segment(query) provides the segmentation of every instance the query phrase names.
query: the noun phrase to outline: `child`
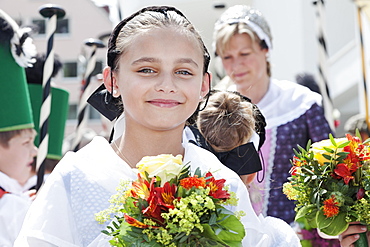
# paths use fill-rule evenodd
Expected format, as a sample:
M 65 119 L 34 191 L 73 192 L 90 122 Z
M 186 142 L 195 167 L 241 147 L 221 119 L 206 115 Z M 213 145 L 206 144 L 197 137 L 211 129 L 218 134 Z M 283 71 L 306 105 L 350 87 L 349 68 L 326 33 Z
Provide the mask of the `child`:
M 24 30 L 20 30 L 16 23 L 4 12 L 0 10 L 0 81 L 2 90 L 1 99 L 0 122 L 0 230 L 0 246 L 12 246 L 20 230 L 25 215 L 30 205 L 35 192 L 27 190 L 26 184 L 31 175 L 31 164 L 38 151 L 33 143 L 36 133 L 33 127 L 33 122 L 29 96 L 26 84 L 24 66 L 28 66 L 31 60 L 27 57 L 29 49 L 24 47 L 31 44 L 31 49 L 35 49 Z M 18 47 L 20 53 L 10 51 Z
M 109 207 L 109 197 L 115 193 L 120 180 L 136 180 L 135 164 L 143 157 L 162 154 L 183 155 L 185 163 L 190 162 L 192 172 L 196 169 L 217 171 L 214 177 L 225 178 L 231 190 L 235 192 L 239 199 L 238 205 L 230 210 L 244 210 L 247 214 L 242 220 L 248 233 L 245 239 L 245 246 L 268 246 L 276 236 L 270 236 L 262 222 L 253 212 L 245 186 L 236 174 L 224 166 L 209 152 L 190 143 L 182 143 L 182 135 L 186 120 L 195 112 L 201 99 L 209 92 L 210 76 L 207 71 L 209 62 L 209 55 L 198 33 L 182 13 L 174 7 L 146 7 L 120 22 L 113 31 L 109 40 L 108 57 L 108 65 L 103 72 L 105 87 L 115 97 L 121 96 L 124 109 L 124 120 L 125 130 L 122 136 L 111 144 L 104 137 L 95 137 L 93 141 L 75 153 L 70 151 L 63 157 L 45 183 L 29 211 L 15 246 L 101 246 L 109 246 L 109 242 L 101 231 L 107 227 L 95 221 L 95 214 Z M 285 237 L 285 242 L 296 240 L 294 236 Z
M 203 110 L 198 113 L 197 125 L 201 135 L 197 135 L 196 129 L 192 128 L 201 146 L 207 149 L 216 155 L 222 163 L 237 173 L 241 178 L 243 182 L 247 185 L 252 181 L 255 175 L 261 168 L 261 163 L 257 151 L 263 143 L 259 143 L 260 138 L 255 132 L 255 127 L 260 126 L 264 128 L 265 123 L 262 115 L 256 106 L 250 102 L 247 98 L 242 96 L 238 92 L 218 91 L 214 91 L 210 97 L 207 104 Z M 259 134 L 263 135 L 264 131 L 260 129 Z

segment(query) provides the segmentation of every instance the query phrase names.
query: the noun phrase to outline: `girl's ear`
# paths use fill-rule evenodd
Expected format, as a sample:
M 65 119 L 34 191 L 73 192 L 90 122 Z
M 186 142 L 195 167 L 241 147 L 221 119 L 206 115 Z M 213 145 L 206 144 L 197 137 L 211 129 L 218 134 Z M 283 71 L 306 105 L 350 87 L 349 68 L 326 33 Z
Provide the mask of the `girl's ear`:
M 117 97 L 120 95 L 119 92 L 116 77 L 115 79 L 115 74 L 112 72 L 110 67 L 108 66 L 104 68 L 103 73 L 103 78 L 104 84 L 107 90 L 111 93 L 113 97 Z
M 203 76 L 203 80 L 201 90 L 201 96 L 204 97 L 207 95 L 210 90 L 212 75 L 210 72 L 206 72 Z

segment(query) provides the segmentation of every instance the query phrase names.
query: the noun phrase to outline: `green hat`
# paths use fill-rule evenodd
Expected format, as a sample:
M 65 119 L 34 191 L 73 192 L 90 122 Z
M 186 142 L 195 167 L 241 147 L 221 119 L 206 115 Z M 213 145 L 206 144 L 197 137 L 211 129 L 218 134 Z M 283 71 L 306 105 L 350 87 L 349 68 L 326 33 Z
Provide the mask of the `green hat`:
M 51 87 L 51 111 L 49 116 L 48 129 L 49 138 L 47 158 L 54 159 L 58 160 L 62 158 L 62 148 L 64 137 L 65 128 L 68 111 L 68 106 L 69 93 L 61 88 Z M 39 134 L 39 123 L 40 113 L 42 102 L 42 94 L 43 90 L 41 84 L 28 84 L 29 92 L 30 94 L 33 113 L 33 117 L 35 125 L 35 129 Z M 39 144 L 39 135 L 37 135 L 35 139 L 35 145 L 38 146 Z
M 24 67 L 29 66 L 32 61 L 32 54 L 36 53 L 35 47 L 25 31 L 21 30 L 13 20 L 4 12 L 0 9 L 0 78 L 1 90 L 0 97 L 1 101 L 0 120 L 0 132 L 30 128 L 34 127 L 31 110 L 30 100 L 26 80 L 25 71 Z

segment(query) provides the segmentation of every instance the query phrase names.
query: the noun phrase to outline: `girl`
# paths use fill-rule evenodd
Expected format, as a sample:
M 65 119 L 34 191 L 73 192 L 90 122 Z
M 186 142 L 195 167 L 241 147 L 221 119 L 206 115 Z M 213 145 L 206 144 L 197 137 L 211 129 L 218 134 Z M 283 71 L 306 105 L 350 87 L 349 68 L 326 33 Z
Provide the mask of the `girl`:
M 108 65 L 103 72 L 105 85 L 114 97 L 121 97 L 124 108 L 124 120 L 125 129 L 123 135 L 111 144 L 101 137 L 94 138 L 92 142 L 76 153 L 70 152 L 62 159 L 48 179 L 29 212 L 15 246 L 109 246 L 109 242 L 101 232 L 107 225 L 98 225 L 93 216 L 104 209 L 108 208 L 110 196 L 115 193 L 120 180 L 134 180 L 138 177 L 134 166 L 142 157 L 163 154 L 183 155 L 185 163 L 190 162 L 192 172 L 199 166 L 203 172 L 207 170 L 217 171 L 215 176 L 225 178 L 232 191 L 236 192 L 239 199 L 238 206 L 230 210 L 243 210 L 248 214 L 242 220 L 248 233 L 244 241 L 245 246 L 269 246 L 275 237 L 262 226 L 262 221 L 254 214 L 244 185 L 236 174 L 222 165 L 212 154 L 192 144 L 186 143 L 182 144 L 182 135 L 186 120 L 195 112 L 200 101 L 209 92 L 210 76 L 207 72 L 209 61 L 209 55 L 199 35 L 191 24 L 180 11 L 172 7 L 148 7 L 137 12 L 117 25 L 110 38 L 108 52 Z M 296 240 L 293 234 L 287 241 Z

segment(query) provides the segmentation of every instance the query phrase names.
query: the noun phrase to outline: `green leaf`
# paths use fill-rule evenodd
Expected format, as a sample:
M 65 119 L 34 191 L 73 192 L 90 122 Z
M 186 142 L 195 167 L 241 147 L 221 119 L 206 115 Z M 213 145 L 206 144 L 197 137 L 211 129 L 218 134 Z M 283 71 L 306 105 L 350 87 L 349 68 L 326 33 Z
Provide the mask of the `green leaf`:
M 329 218 L 324 215 L 322 211 L 323 210 L 319 210 L 316 215 L 317 228 L 322 229 L 327 227 L 331 224 L 335 217 L 331 217 Z
M 322 154 L 323 157 L 328 160 L 331 160 L 332 156 L 327 154 Z
M 332 153 L 332 155 L 335 151 L 332 149 L 324 146 L 323 149 L 329 153 Z
M 334 147 L 337 147 L 337 145 L 334 138 L 332 134 L 330 132 L 329 137 L 329 138 Z
M 312 144 L 311 139 L 309 139 L 306 146 L 306 149 L 308 152 L 311 146 L 311 142 Z
M 311 205 L 307 205 L 299 209 L 295 217 L 295 221 L 298 221 L 302 219 L 305 219 L 309 225 L 310 226 L 313 228 L 317 228 L 316 219 L 316 213 L 318 210 L 316 205 L 312 204 Z
M 210 218 L 209 220 L 209 224 L 211 225 L 215 224 L 217 219 L 217 215 L 214 213 L 213 213 Z
M 346 222 L 346 213 L 340 213 L 335 217 L 333 217 L 333 219 L 328 227 L 321 229 L 320 230 L 324 233 L 331 236 L 336 236 L 340 234 L 345 231 L 348 227 L 349 224 L 350 223 Z
M 338 148 L 343 148 L 351 143 L 349 142 L 351 141 L 347 141 L 343 143 L 338 146 Z
M 245 235 L 245 230 L 243 224 L 237 219 L 235 215 L 226 215 L 223 214 L 219 215 L 218 219 L 223 219 L 223 220 L 219 222 L 220 227 L 217 228 L 221 229 L 221 231 L 217 230 L 217 234 L 216 234 L 214 229 L 218 229 L 215 227 L 211 227 L 210 225 L 206 224 L 201 224 L 204 228 L 204 236 L 214 240 L 223 242 L 224 241 L 241 242 Z
M 194 175 L 195 176 L 202 177 L 201 171 L 199 167 L 195 170 Z

